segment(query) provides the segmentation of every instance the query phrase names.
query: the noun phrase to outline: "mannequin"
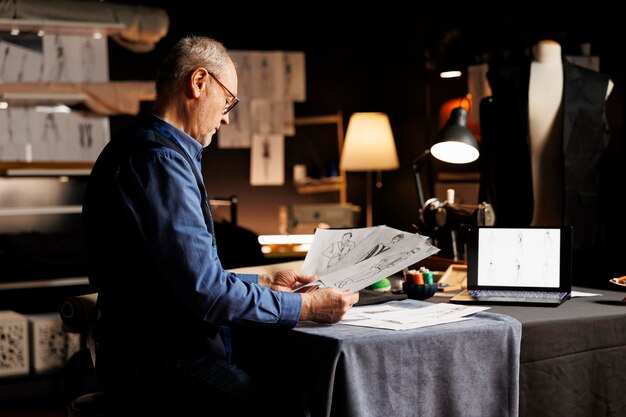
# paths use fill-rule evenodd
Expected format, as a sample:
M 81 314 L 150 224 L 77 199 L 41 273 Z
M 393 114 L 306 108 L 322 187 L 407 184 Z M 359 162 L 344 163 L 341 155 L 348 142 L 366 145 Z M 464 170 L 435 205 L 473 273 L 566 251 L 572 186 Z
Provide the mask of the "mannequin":
M 602 214 L 607 198 L 601 185 L 603 181 L 603 164 L 610 139 L 610 133 L 605 111 L 606 101 L 614 85 L 607 75 L 563 61 L 561 47 L 556 41 L 542 40 L 533 47 L 533 60 L 518 65 L 491 67 L 487 75 L 493 95 L 480 101 L 481 140 L 480 174 L 480 200 L 491 203 L 496 213 L 496 224 L 500 226 L 572 226 L 574 231 L 574 284 L 586 286 L 600 285 L 603 278 L 601 272 L 592 276 L 584 271 L 598 268 L 596 260 L 602 259 L 607 232 L 612 220 Z
M 561 103 L 563 92 L 563 67 L 561 59 L 561 46 L 555 41 L 547 40 L 538 42 L 533 49 L 533 59 L 531 63 L 528 96 L 528 108 L 530 147 L 531 168 L 534 206 L 531 225 L 559 225 L 562 221 L 562 206 L 563 172 L 559 167 L 563 165 L 562 146 L 562 122 L 563 116 Z
M 533 217 L 530 225 L 539 226 L 561 225 L 563 218 L 563 192 L 564 182 L 562 169 L 563 163 L 562 141 L 563 133 L 563 114 L 562 109 L 563 87 L 563 66 L 560 44 L 553 40 L 541 40 L 533 48 L 533 59 L 531 63 L 528 96 L 528 110 L 531 168 L 533 191 Z M 613 81 L 609 80 L 606 96 L 607 99 L 613 87 Z

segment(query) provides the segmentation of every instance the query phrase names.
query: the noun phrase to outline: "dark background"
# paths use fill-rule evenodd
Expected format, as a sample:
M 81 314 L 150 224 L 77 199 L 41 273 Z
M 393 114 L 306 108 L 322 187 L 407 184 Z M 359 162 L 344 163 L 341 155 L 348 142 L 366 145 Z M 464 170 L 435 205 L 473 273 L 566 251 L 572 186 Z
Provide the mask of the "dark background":
M 390 1 L 370 6 L 326 2 L 281 4 L 268 2 L 199 4 L 191 2 L 145 1 L 145 5 L 166 9 L 170 18 L 169 34 L 150 53 L 134 54 L 110 42 L 110 73 L 112 79 L 153 79 L 160 61 L 169 47 L 182 36 L 190 34 L 210 36 L 222 41 L 228 49 L 304 51 L 306 58 L 307 102 L 296 104 L 296 116 L 327 114 L 342 110 L 345 128 L 351 113 L 359 111 L 382 111 L 389 115 L 400 160 L 400 169 L 383 173 L 383 189 L 374 189 L 374 222 L 410 231 L 416 222 L 418 205 L 410 162 L 429 147 L 436 130 L 439 106 L 445 101 L 466 94 L 466 77 L 444 80 L 436 76 L 441 70 L 454 67 L 464 69 L 469 65 L 486 62 L 490 65 L 521 62 L 526 59 L 533 44 L 540 39 L 557 39 L 566 55 L 580 55 L 580 43 L 590 42 L 592 54 L 600 57 L 601 71 L 611 77 L 616 85 L 607 102 L 607 113 L 613 139 L 606 156 L 605 213 L 611 224 L 608 234 L 605 263 L 613 263 L 610 273 L 623 274 L 622 267 L 610 260 L 620 256 L 624 223 L 620 210 L 623 205 L 622 180 L 624 95 L 623 39 L 620 18 L 601 3 L 589 4 L 585 10 L 557 10 L 548 14 L 541 5 L 510 3 L 487 9 L 468 3 L 428 6 Z M 314 158 L 309 150 L 303 151 L 297 140 L 306 133 L 298 131 L 295 138 L 286 137 L 285 185 L 280 187 L 253 187 L 249 185 L 249 150 L 225 150 L 213 145 L 205 152 L 204 160 L 206 185 L 210 195 L 238 195 L 240 202 L 240 224 L 260 234 L 277 233 L 278 205 L 307 202 L 338 202 L 337 193 L 298 195 L 291 183 L 291 166 L 299 158 Z M 469 166 L 456 167 L 448 164 L 429 162 L 422 173 L 426 197 L 432 196 L 433 179 L 436 172 L 462 170 L 478 171 L 480 160 Z M 348 172 L 348 201 L 364 206 L 365 174 Z M 113 130 L 125 122 L 123 117 L 112 123 Z

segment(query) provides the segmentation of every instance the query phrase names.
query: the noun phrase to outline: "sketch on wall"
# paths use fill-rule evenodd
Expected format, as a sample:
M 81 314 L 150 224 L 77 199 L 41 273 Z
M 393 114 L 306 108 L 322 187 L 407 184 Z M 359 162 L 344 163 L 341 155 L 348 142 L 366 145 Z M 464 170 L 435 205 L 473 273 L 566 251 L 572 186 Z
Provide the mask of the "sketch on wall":
M 88 112 L 75 111 L 68 113 L 62 113 L 39 109 L 35 107 L 22 107 L 12 106 L 0 111 L 0 161 L 54 161 L 91 162 L 95 160 L 110 138 L 109 118 Z
M 284 76 L 284 91 L 283 98 L 298 102 L 304 102 L 306 98 L 305 59 L 305 54 L 302 52 L 288 52 L 283 54 Z
M 109 80 L 108 67 L 108 54 L 106 38 L 96 39 L 90 36 L 68 35 L 57 34 L 43 35 L 43 58 L 44 62 L 43 81 L 56 82 L 105 82 Z
M 282 135 L 270 134 L 254 134 L 252 137 L 250 175 L 250 181 L 251 185 L 284 185 L 284 138 Z
M 250 148 L 251 142 L 251 134 L 250 113 L 251 111 L 249 102 L 242 102 L 229 113 L 229 125 L 221 127 L 218 132 L 218 146 L 221 148 Z
M 231 51 L 231 57 L 237 69 L 238 79 L 238 95 L 242 100 L 239 106 L 229 114 L 229 124 L 220 128 L 218 139 L 218 148 L 251 148 L 251 185 L 283 185 L 284 173 L 277 174 L 261 168 L 268 160 L 277 161 L 274 157 L 263 156 L 266 152 L 253 149 L 256 142 L 259 147 L 263 143 L 267 145 L 268 141 L 261 138 L 272 138 L 268 143 L 273 143 L 278 136 L 284 142 L 284 135 L 295 136 L 295 122 L 294 101 L 304 101 L 306 96 L 305 57 L 304 52 L 264 51 Z M 284 170 L 284 161 L 280 160 L 280 165 L 272 169 Z
M 10 83 L 11 82 L 36 82 L 41 81 L 43 68 L 43 55 L 41 52 L 8 42 L 0 40 L 0 82 Z

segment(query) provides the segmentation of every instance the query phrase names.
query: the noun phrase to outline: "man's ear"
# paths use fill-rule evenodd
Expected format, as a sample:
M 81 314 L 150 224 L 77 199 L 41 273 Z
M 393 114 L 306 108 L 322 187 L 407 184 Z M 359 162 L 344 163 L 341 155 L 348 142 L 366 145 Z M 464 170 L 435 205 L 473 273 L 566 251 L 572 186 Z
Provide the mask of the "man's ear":
M 206 71 L 202 68 L 198 68 L 192 72 L 188 81 L 188 90 L 191 97 L 196 98 L 200 97 L 202 92 L 203 88 L 208 88 L 209 76 Z

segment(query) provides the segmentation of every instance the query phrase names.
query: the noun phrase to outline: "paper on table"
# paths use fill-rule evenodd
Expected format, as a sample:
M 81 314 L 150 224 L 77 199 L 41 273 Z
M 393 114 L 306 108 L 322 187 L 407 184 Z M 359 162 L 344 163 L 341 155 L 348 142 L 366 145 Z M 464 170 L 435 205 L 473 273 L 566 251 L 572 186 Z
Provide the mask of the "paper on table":
M 470 306 L 446 304 L 435 304 L 425 307 L 421 307 L 422 304 L 413 300 L 403 300 L 390 302 L 373 306 L 361 306 L 353 307 L 344 317 L 340 324 L 353 325 L 398 330 L 410 329 L 448 323 L 467 319 L 467 316 L 489 309 L 489 306 Z

